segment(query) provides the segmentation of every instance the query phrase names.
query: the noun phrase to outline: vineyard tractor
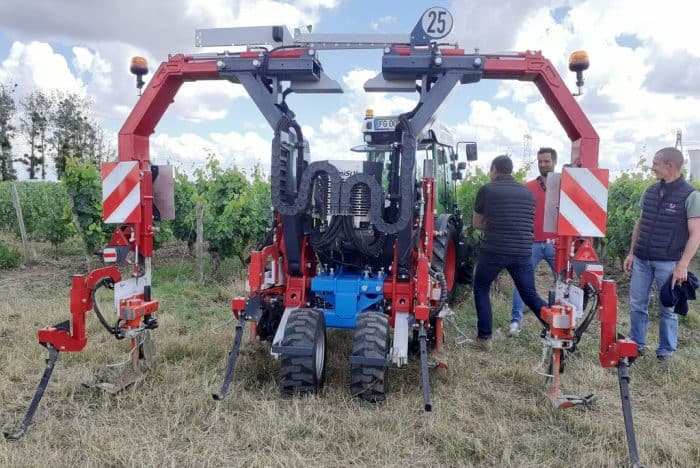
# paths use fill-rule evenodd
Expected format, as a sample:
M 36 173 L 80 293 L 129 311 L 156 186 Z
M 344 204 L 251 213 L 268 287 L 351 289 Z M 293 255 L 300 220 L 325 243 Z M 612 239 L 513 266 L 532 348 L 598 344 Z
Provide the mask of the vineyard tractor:
M 455 200 L 455 187 L 468 160 L 476 159 L 476 143 L 454 144 L 435 118 L 456 86 L 491 79 L 533 82 L 571 140 L 571 160 L 557 177 L 548 177 L 545 229 L 556 233 L 557 290 L 540 314 L 547 324 L 543 331 L 543 373 L 549 382 L 546 394 L 556 407 L 590 404 L 594 398 L 560 395 L 559 381 L 565 354 L 573 351 L 594 316 L 601 320 L 600 365 L 618 369 L 625 427 L 632 461 L 638 463 L 629 397 L 627 368 L 637 353 L 636 344 L 616 333 L 617 305 L 615 283 L 603 277 L 603 268 L 592 248 L 591 238 L 605 236 L 608 172 L 598 167 L 599 137 L 551 62 L 538 51 L 496 54 L 469 52 L 443 40 L 452 31 L 453 17 L 445 8 L 433 7 L 425 11 L 410 34 L 315 34 L 306 29 L 291 32 L 282 26 L 204 29 L 195 31 L 197 47 L 244 47 L 243 51 L 168 56 L 147 84 L 142 79 L 149 72 L 144 59 L 134 58 L 131 68 L 142 94 L 118 135 L 118 162 L 103 165 L 104 221 L 118 225 L 102 256 L 109 265 L 73 278 L 70 308 L 73 320 L 39 330 L 39 342 L 50 351 L 46 369 L 20 429 L 5 436 L 16 440 L 28 429 L 60 352 L 80 352 L 86 345 L 85 319 L 90 309 L 114 337 L 130 339 L 133 375 L 138 377 L 153 353 L 149 332 L 157 327 L 158 301 L 152 297 L 153 220 L 172 216 L 172 172 L 166 167 L 151 165 L 148 140 L 183 83 L 198 80 L 226 80 L 244 88 L 274 132 L 271 147 L 271 194 L 274 218 L 268 235 L 250 255 L 247 296 L 231 300 L 236 326 L 223 384 L 213 398 L 224 399 L 233 377 L 245 327 L 250 327 L 252 339 L 270 343 L 270 352 L 280 360 L 282 394 L 317 393 L 325 380 L 327 328 L 350 329 L 354 335 L 349 361 L 351 394 L 370 401 L 385 400 L 387 369 L 407 363 L 410 348 L 418 349 L 424 410 L 431 411 L 428 353 L 442 356 L 443 319 L 451 313 L 448 304 L 458 280 L 469 281 L 471 268 L 462 235 L 464 222 Z M 382 49 L 381 72 L 363 85 L 366 92 L 405 92 L 417 94 L 417 105 L 396 116 L 375 116 L 369 110 L 362 124 L 364 145 L 353 148 L 355 157 L 310 161 L 309 143 L 286 100 L 289 94 L 343 93 L 341 86 L 324 72 L 319 54 L 346 49 Z M 96 306 L 95 291 L 101 287 L 114 288 L 119 321 L 109 325 Z M 569 68 L 576 73 L 580 93 L 588 56 L 579 50 L 570 57 Z M 130 262 L 130 277 L 123 281 L 117 266 Z M 137 377 L 128 377 L 114 387 L 118 390 Z

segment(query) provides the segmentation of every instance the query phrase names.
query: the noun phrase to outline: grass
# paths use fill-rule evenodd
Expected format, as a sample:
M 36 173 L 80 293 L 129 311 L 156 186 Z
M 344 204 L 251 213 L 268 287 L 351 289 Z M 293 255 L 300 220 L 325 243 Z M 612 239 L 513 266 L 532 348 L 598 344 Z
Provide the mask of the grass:
M 214 402 L 210 395 L 220 385 L 231 343 L 232 325 L 216 328 L 230 318 L 230 297 L 244 291 L 236 262 L 226 262 L 215 272 L 208 268 L 209 283 L 197 284 L 196 271 L 186 257 L 176 252 L 156 267 L 153 295 L 161 301 L 160 326 L 154 333 L 158 349 L 157 363 L 143 382 L 115 396 L 81 387 L 97 367 L 123 360 L 128 345 L 111 339 L 92 316 L 88 317 L 90 343 L 83 353 L 62 354 L 29 433 L 17 443 L 0 442 L 0 466 L 86 465 L 91 466 L 348 466 L 626 466 L 628 458 L 616 373 L 598 366 L 598 328 L 596 323 L 562 376 L 564 393 L 597 393 L 600 402 L 592 409 L 555 410 L 542 395 L 544 380 L 532 371 L 541 352 L 535 319 L 527 315 L 524 331 L 515 339 L 504 336 L 508 321 L 510 281 L 502 278 L 493 295 L 496 332 L 493 353 L 476 352 L 454 343 L 455 333 L 447 327 L 448 370 L 432 370 L 433 413 L 422 412 L 418 360 L 389 372 L 390 388 L 387 403 L 374 406 L 351 398 L 347 389 L 351 335 L 347 332 L 331 330 L 326 388 L 319 397 L 283 399 L 279 393 L 279 364 L 263 350 L 249 347 L 241 357 L 229 396 L 222 402 Z M 698 466 L 700 459 L 700 368 L 696 362 L 700 347 L 700 323 L 697 305 L 691 306 L 690 318 L 682 320 L 679 350 L 671 366 L 659 366 L 653 357 L 646 356 L 631 367 L 633 407 L 641 460 L 648 466 Z M 72 268 L 50 264 L 0 274 L 0 426 L 7 431 L 20 422 L 36 387 L 47 352 L 36 343 L 36 329 L 68 318 L 68 274 L 81 269 L 82 259 L 76 256 Z M 459 324 L 473 336 L 475 325 L 473 304 L 468 292 L 463 291 L 455 307 Z M 620 332 L 628 331 L 625 296 L 621 293 Z M 658 322 L 650 325 L 650 341 L 655 341 Z M 99 299 L 106 305 L 110 299 L 107 295 Z

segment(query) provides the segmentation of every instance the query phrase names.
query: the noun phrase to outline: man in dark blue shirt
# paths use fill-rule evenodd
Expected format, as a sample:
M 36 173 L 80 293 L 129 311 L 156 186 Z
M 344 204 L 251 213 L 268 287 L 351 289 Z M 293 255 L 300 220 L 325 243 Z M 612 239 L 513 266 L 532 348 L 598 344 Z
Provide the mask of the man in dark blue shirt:
M 478 337 L 474 344 L 476 348 L 488 351 L 492 346 L 492 313 L 489 293 L 491 284 L 504 268 L 509 272 L 521 297 L 527 306 L 540 318 L 540 310 L 547 303 L 539 297 L 535 288 L 534 271 L 531 260 L 531 255 L 534 232 L 533 228 L 535 208 L 535 201 L 531 192 L 524 186 L 515 181 L 512 175 L 513 165 L 511 159 L 505 155 L 500 155 L 492 161 L 490 172 L 491 183 L 481 187 L 476 196 L 472 223 L 473 227 L 484 231 L 474 277 L 474 297 L 477 316 Z

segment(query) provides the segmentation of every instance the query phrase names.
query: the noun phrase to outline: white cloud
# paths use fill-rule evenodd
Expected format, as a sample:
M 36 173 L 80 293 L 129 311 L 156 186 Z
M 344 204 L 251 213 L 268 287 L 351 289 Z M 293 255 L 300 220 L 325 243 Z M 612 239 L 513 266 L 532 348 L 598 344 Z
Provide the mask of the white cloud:
M 73 52 L 74 56 L 73 63 L 74 67 L 80 72 L 84 72 L 90 70 L 93 62 L 94 56 L 90 50 L 84 47 L 73 47 Z
M 345 74 L 342 79 L 347 97 L 347 105 L 323 117 L 315 139 L 311 143 L 311 153 L 313 159 L 361 159 L 361 154 L 350 152 L 350 148 L 362 144 L 361 126 L 366 109 L 373 109 L 376 116 L 389 115 L 395 115 L 412 109 L 417 101 L 417 94 L 400 95 L 389 93 L 365 93 L 363 88 L 364 82 L 375 76 L 379 71 L 357 68 Z
M 478 48 L 485 52 L 493 52 L 513 49 L 515 35 L 525 19 L 540 7 L 558 3 L 552 0 L 503 0 L 495 3 L 489 0 L 453 0 L 450 9 L 454 18 L 454 25 L 453 30 L 448 39 L 457 41 L 467 50 Z
M 457 125 L 454 130 L 457 141 L 476 141 L 479 148 L 479 160 L 477 164 L 483 168 L 488 167 L 492 158 L 499 154 L 510 153 L 514 154 L 522 147 L 523 137 L 529 130 L 527 122 L 504 107 L 498 106 L 494 107 L 490 102 L 475 100 L 469 104 L 469 112 L 467 120 Z M 514 157 L 514 162 L 519 161 Z
M 194 47 L 194 30 L 200 28 L 251 25 L 285 24 L 291 27 L 320 22 L 322 12 L 338 7 L 339 0 L 305 0 L 294 2 L 271 0 L 155 0 L 144 2 L 137 0 L 126 0 L 119 2 L 65 2 L 58 8 L 50 0 L 25 0 L 21 2 L 0 2 L 0 27 L 6 36 L 19 39 L 0 70 L 0 79 L 11 75 L 17 80 L 29 78 L 21 94 L 32 88 L 56 88 L 87 93 L 95 99 L 94 111 L 102 119 L 123 119 L 134 104 L 135 90 L 134 79 L 128 72 L 129 59 L 135 55 L 145 56 L 151 65 L 151 72 L 145 79 L 151 79 L 159 63 L 167 59 L 167 54 L 201 52 Z M 231 100 L 241 96 L 240 87 L 222 86 L 209 83 L 205 86 L 184 87 L 175 107 L 185 121 L 199 122 L 226 118 Z M 67 45 L 73 51 L 72 64 L 77 73 L 71 73 L 67 59 L 54 51 L 49 43 Z M 52 11 L 51 15 L 36 16 L 36 11 Z
M 579 102 L 601 137 L 600 165 L 616 169 L 632 168 L 638 160 L 641 149 L 645 144 L 652 148 L 671 145 L 676 128 L 687 128 L 700 119 L 695 111 L 700 104 L 699 98 L 683 94 L 697 85 L 691 77 L 693 72 L 684 68 L 700 62 L 697 52 L 700 41 L 693 40 L 688 12 L 695 8 L 688 2 L 675 2 L 660 4 L 646 4 L 642 9 L 639 3 L 626 0 L 611 3 L 599 0 L 575 3 L 560 24 L 554 21 L 550 8 L 541 8 L 527 17 L 518 31 L 515 41 L 517 49 L 540 48 L 560 72 L 565 82 L 573 92 L 575 79 L 567 69 L 568 53 L 578 49 L 585 49 L 590 54 L 591 68 L 585 72 L 585 93 Z M 547 115 L 553 115 L 540 100 L 527 95 L 526 117 L 539 128 L 547 128 Z M 517 86 L 502 87 L 498 96 L 523 101 Z M 673 54 L 682 55 L 678 50 L 687 55 L 685 60 L 666 60 L 650 84 L 650 75 L 664 58 Z M 619 45 L 618 38 L 624 34 L 635 39 L 634 46 Z M 654 87 L 672 92 L 661 93 L 654 92 Z M 551 125 L 560 126 L 552 120 Z
M 224 133 L 211 133 L 205 136 L 192 133 L 185 133 L 178 135 L 170 135 L 166 133 L 160 133 L 151 137 L 151 159 L 156 163 L 170 163 L 180 168 L 189 174 L 199 168 L 203 168 L 208 155 L 213 155 L 221 162 L 221 166 L 226 168 L 235 166 L 249 173 L 258 164 L 263 168 L 264 172 L 269 174 L 270 136 L 264 137 L 255 132 L 250 131 L 243 133 L 234 132 Z
M 573 50 L 584 49 L 590 54 L 591 68 L 584 73 L 586 84 L 579 102 L 601 137 L 600 165 L 616 170 L 634 167 L 644 146 L 650 152 L 659 147 L 673 144 L 676 129 L 700 129 L 700 118 L 695 110 L 700 106 L 700 86 L 697 79 L 700 62 L 700 45 L 694 28 L 696 5 L 687 0 L 656 3 L 621 0 L 612 3 L 606 0 L 502 2 L 495 6 L 488 2 L 455 0 L 452 6 L 456 26 L 462 17 L 470 27 L 453 34 L 467 49 L 477 44 L 484 53 L 502 50 L 541 50 L 552 62 L 571 91 L 575 91 L 575 78 L 568 70 L 568 56 Z M 542 145 L 561 146 L 563 155 L 568 155 L 571 144 L 534 85 L 530 83 L 503 81 L 495 94 L 499 106 L 524 109 L 513 114 L 516 119 L 526 123 L 533 138 L 533 150 Z M 479 111 L 479 119 L 466 121 L 458 127 L 467 131 L 472 126 L 472 133 L 501 148 L 508 145 L 521 149 L 515 137 L 522 127 L 521 123 L 501 118 L 502 126 L 496 127 L 486 124 L 483 119 L 495 118 L 499 113 L 476 105 L 471 107 L 471 116 Z
M 227 117 L 233 105 L 233 100 L 248 96 L 241 85 L 236 85 L 226 81 L 199 81 L 189 83 L 184 83 L 177 95 L 171 111 L 172 115 L 177 115 L 179 119 L 195 123 L 214 120 L 220 120 Z
M 499 88 L 495 96 L 495 99 L 502 100 L 511 100 L 520 103 L 526 103 L 538 97 L 539 94 L 536 88 L 532 83 L 516 81 L 504 81 L 500 83 Z
M 376 21 L 372 21 L 370 24 L 370 28 L 375 31 L 381 30 L 380 29 L 380 27 L 387 24 L 393 24 L 397 22 L 397 17 L 393 16 L 381 16 L 383 17 L 379 17 Z
M 79 74 L 90 74 L 90 79 L 88 89 L 88 94 L 105 94 L 110 92 L 112 87 L 112 67 L 111 63 L 102 58 L 99 52 L 94 52 L 87 48 L 83 47 L 73 47 L 72 51 L 74 55 L 73 61 L 73 65 Z
M 26 92 L 36 89 L 47 90 L 59 89 L 84 95 L 85 85 L 81 80 L 73 75 L 64 56 L 55 52 L 49 44 L 38 42 L 33 42 L 26 44 L 19 42 L 14 42 L 10 49 L 9 55 L 2 63 L 0 70 L 0 81 L 10 80 L 18 83 L 17 95 L 22 97 Z
M 591 69 L 585 72 L 585 94 L 577 99 L 601 137 L 600 164 L 615 169 L 633 166 L 645 143 L 650 151 L 673 143 L 676 129 L 683 129 L 685 139 L 700 141 L 700 88 L 697 68 L 700 64 L 700 45 L 695 28 L 695 2 L 676 0 L 658 3 L 598 0 L 506 0 L 497 4 L 484 0 L 453 0 L 451 8 L 456 21 L 452 39 L 457 39 L 467 51 L 476 45 L 483 51 L 541 49 L 560 73 L 569 89 L 574 92 L 574 78 L 566 68 L 570 51 L 586 48 L 591 58 Z M 6 57 L 0 57 L 0 80 L 10 77 L 21 84 L 20 95 L 29 90 L 59 88 L 92 96 L 98 116 L 117 128 L 137 101 L 133 77 L 127 71 L 130 56 L 145 55 L 151 64 L 150 80 L 167 53 L 196 51 L 193 46 L 194 28 L 268 24 L 323 25 L 327 12 L 339 6 L 341 0 L 303 0 L 292 2 L 280 0 L 170 0 L 106 2 L 67 2 L 58 9 L 50 0 L 25 0 L 21 2 L 0 2 L 0 26 L 4 35 L 15 41 Z M 509 151 L 518 156 L 526 132 L 533 136 L 533 147 L 554 146 L 567 156 L 570 148 L 564 133 L 532 83 L 502 81 L 493 95 L 475 94 L 467 120 L 452 123 L 464 139 L 478 139 L 483 163 L 490 155 Z M 351 157 L 348 148 L 361 143 L 360 124 L 366 108 L 373 108 L 376 115 L 391 115 L 413 108 L 417 94 L 364 93 L 361 85 L 379 71 L 362 68 L 346 71 L 342 81 L 347 90 L 339 109 L 328 109 L 318 125 L 304 125 L 304 134 L 311 139 L 313 158 Z M 186 83 L 176 97 L 168 118 L 187 121 L 189 134 L 177 135 L 169 124 L 170 135 L 153 148 L 189 157 L 201 154 L 203 146 L 227 155 L 221 143 L 227 134 L 206 134 L 206 123 L 233 117 L 240 97 L 245 95 L 242 87 L 222 82 Z M 260 120 L 246 119 L 236 136 L 244 140 L 246 154 L 259 155 L 257 134 L 265 143 L 263 161 L 269 161 L 269 138 L 262 138 L 270 129 Z M 375 18 L 365 15 L 362 25 L 373 21 L 377 30 L 398 20 L 393 16 Z M 37 17 L 33 12 L 51 9 L 54 14 Z M 620 45 L 620 37 L 625 37 L 632 44 Z

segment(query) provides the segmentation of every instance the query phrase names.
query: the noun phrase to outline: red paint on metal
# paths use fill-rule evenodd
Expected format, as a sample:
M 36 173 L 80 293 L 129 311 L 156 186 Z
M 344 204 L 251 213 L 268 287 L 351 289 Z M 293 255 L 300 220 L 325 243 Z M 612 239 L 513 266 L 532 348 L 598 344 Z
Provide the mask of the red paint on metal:
M 220 79 L 215 60 L 207 61 L 195 61 L 190 57 L 178 54 L 170 57 L 168 61 L 161 64 L 146 87 L 143 93 L 120 130 L 118 140 L 118 161 L 139 161 L 139 168 L 143 173 L 141 189 L 141 221 L 133 225 L 136 236 L 135 242 L 141 254 L 150 258 L 153 253 L 153 207 L 152 178 L 150 170 L 149 139 L 156 126 L 171 103 L 183 82 L 188 81 Z
M 105 221 L 113 215 L 132 191 L 139 185 L 140 181 L 138 164 L 134 164 L 134 167 L 127 172 L 120 182 L 107 196 L 103 203 L 103 220 Z M 104 180 L 121 164 L 117 162 L 115 163 L 102 163 L 102 170 L 103 192 L 104 190 Z M 119 222 L 126 223 L 135 223 L 140 221 L 139 217 L 140 213 L 137 205 L 133 212 L 126 217 L 120 218 Z
M 300 48 L 280 49 L 271 51 L 269 55 L 274 58 L 299 58 L 307 54 L 308 54 L 309 48 L 305 48 Z
M 572 142 L 571 163 L 575 166 L 594 168 L 598 168 L 599 136 L 550 61 L 542 56 L 541 52 L 530 51 L 511 55 L 485 55 L 485 59 L 483 79 L 495 79 L 533 81 Z
M 63 352 L 80 352 L 87 343 L 85 316 L 92 309 L 93 305 L 91 298 L 91 293 L 96 284 L 105 278 L 109 278 L 115 283 L 121 280 L 120 271 L 114 266 L 97 268 L 86 275 L 73 275 L 70 296 L 70 309 L 72 317 L 72 332 L 51 327 L 43 328 L 38 331 L 38 340 L 41 344 L 50 345 Z
M 465 53 L 464 49 L 458 48 L 442 48 L 441 47 L 440 52 L 443 56 L 461 56 L 465 55 Z
M 635 358 L 638 354 L 638 349 L 636 343 L 629 339 L 624 339 L 618 338 L 617 329 L 617 313 L 618 307 L 617 300 L 616 285 L 614 281 L 610 280 L 604 280 L 597 313 L 601 328 L 600 349 L 599 358 L 601 366 L 606 368 L 613 367 L 617 367 L 622 358 Z

